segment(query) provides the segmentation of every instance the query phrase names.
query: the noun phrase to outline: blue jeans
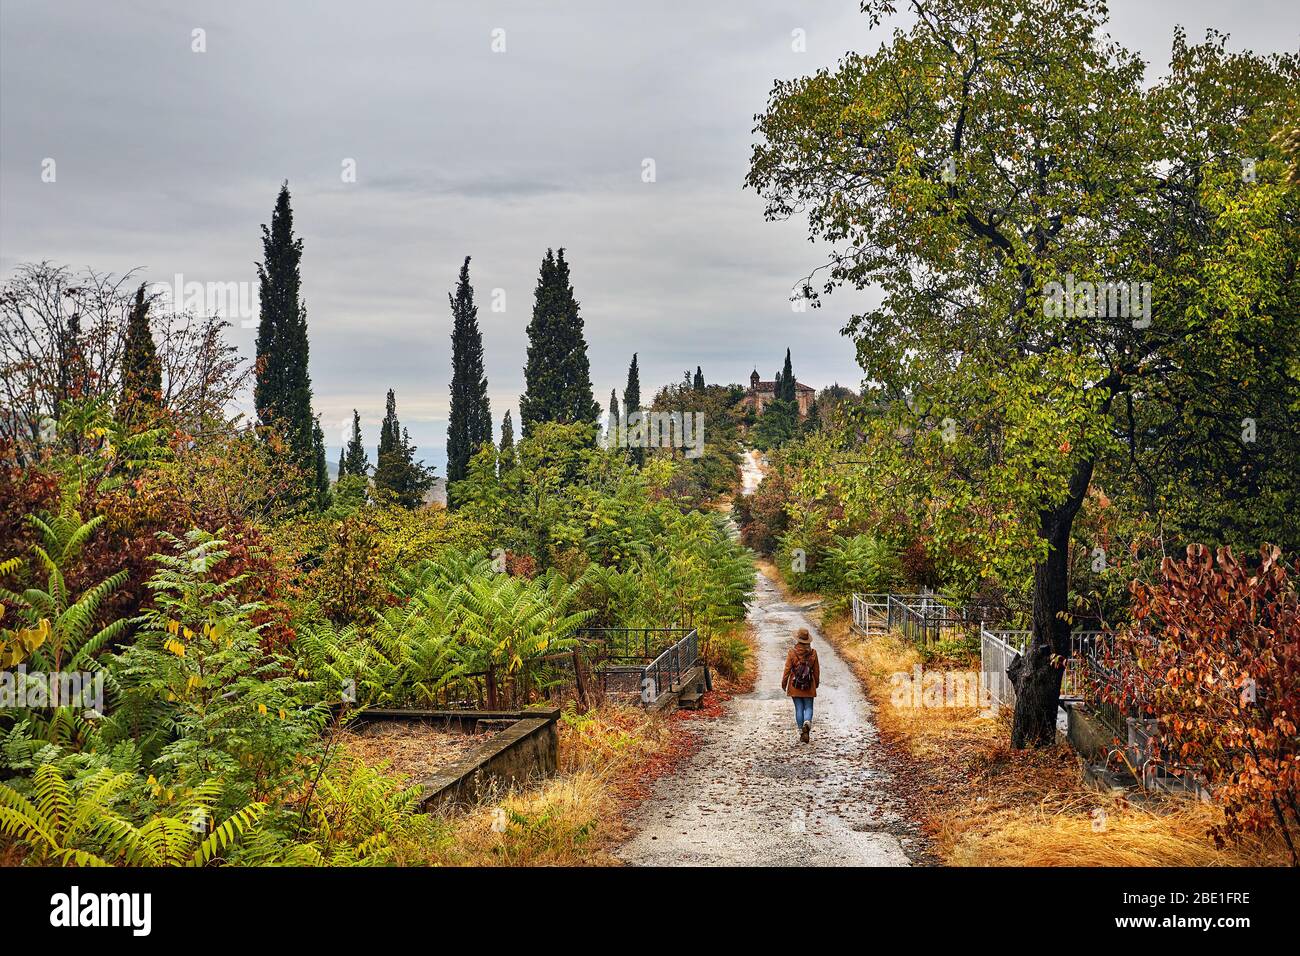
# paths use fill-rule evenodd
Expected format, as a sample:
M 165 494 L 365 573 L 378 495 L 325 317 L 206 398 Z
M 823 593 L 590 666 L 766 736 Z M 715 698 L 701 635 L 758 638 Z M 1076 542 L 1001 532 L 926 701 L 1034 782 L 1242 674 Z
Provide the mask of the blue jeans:
M 810 697 L 793 697 L 795 712 L 795 717 L 796 727 L 801 729 L 805 721 L 811 721 L 813 717 L 814 702 L 814 698 Z

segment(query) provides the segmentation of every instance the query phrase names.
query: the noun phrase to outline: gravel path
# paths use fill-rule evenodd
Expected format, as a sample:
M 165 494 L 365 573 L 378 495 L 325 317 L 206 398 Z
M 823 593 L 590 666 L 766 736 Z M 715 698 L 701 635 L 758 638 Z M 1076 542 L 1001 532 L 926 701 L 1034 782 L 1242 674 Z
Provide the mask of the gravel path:
M 631 820 L 635 834 L 618 852 L 626 862 L 639 865 L 772 865 L 909 866 L 909 852 L 921 846 L 893 790 L 871 716 L 871 708 L 851 670 L 799 607 L 785 601 L 770 580 L 761 574 L 749 616 L 758 639 L 758 679 L 754 691 L 731 700 L 723 717 L 695 725 L 705 739 L 699 751 L 673 774 L 662 778 Z M 800 744 L 794 723 L 793 706 L 780 687 L 781 672 L 795 630 L 802 625 L 812 631 L 821 666 L 821 684 L 816 702 L 811 744 Z

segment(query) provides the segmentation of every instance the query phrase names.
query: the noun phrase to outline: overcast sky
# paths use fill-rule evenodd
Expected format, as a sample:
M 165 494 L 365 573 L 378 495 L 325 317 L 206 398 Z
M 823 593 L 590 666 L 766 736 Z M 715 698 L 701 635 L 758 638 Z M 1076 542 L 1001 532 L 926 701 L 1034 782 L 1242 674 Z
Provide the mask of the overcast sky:
M 819 311 L 791 312 L 789 289 L 820 261 L 800 223 L 765 224 L 759 197 L 743 188 L 756 114 L 774 82 L 831 65 L 848 50 L 875 49 L 888 31 L 869 31 L 855 0 L 658 0 L 654 2 L 356 2 L 0 0 L 0 275 L 39 259 L 115 272 L 138 267 L 150 282 L 251 282 L 279 182 L 289 180 L 300 237 L 316 405 L 335 459 L 342 424 L 357 407 L 373 447 L 387 387 L 396 388 L 401 421 L 442 474 L 450 368 L 448 293 L 462 258 L 471 254 L 494 418 L 517 405 L 537 266 L 547 246 L 565 246 L 586 325 L 597 401 L 622 388 L 632 351 L 639 351 L 644 394 L 700 364 L 709 382 L 745 382 L 753 366 L 770 379 L 790 346 L 798 379 L 816 387 L 860 382 L 851 344 L 837 330 L 865 300 L 838 293 Z M 1298 47 L 1300 5 L 1286 0 L 1123 0 L 1112 4 L 1112 34 L 1148 59 L 1150 77 L 1163 70 L 1176 22 L 1198 38 L 1210 25 L 1231 32 L 1233 46 L 1268 51 Z M 235 325 L 235 342 L 249 355 L 255 332 Z M 55 159 L 56 182 L 42 182 L 42 162 Z M 344 161 L 355 160 L 356 182 L 343 182 Z M 193 52 L 195 28 L 204 30 L 206 52 Z M 493 289 L 504 291 L 505 311 L 492 311 Z M 655 182 L 643 182 L 644 160 L 654 160 Z

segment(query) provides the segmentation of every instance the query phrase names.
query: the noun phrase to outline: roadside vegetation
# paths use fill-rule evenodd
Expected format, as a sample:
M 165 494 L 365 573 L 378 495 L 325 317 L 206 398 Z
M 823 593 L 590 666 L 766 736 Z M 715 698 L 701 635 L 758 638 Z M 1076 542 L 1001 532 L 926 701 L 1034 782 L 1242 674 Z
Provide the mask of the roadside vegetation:
M 452 508 L 429 502 L 433 472 L 418 459 L 390 390 L 373 466 L 358 415 L 331 482 L 306 370 L 305 310 L 297 300 L 300 248 L 285 187 L 264 238 L 262 318 L 258 360 L 250 366 L 225 344 L 223 323 L 167 314 L 142 284 L 40 264 L 19 268 L 0 297 L 0 351 L 10 412 L 0 423 L 0 669 L 9 698 L 0 712 L 0 841 L 6 861 L 54 865 L 330 865 L 593 862 L 601 860 L 631 800 L 625 781 L 647 781 L 689 750 L 690 735 L 632 706 L 583 701 L 539 663 L 578 650 L 588 627 L 694 627 L 716 679 L 742 678 L 750 662 L 744 615 L 755 578 L 751 559 L 712 504 L 736 482 L 734 435 L 721 421 L 704 457 L 688 460 L 672 448 L 629 449 L 601 444 L 585 361 L 561 368 L 541 357 L 556 348 L 586 352 L 563 252 L 544 259 L 529 347 L 539 354 L 527 377 L 522 436 L 506 421 L 499 445 L 491 437 L 467 259 L 450 303 L 456 320 Z M 484 673 L 516 704 L 562 705 L 561 774 L 538 789 L 502 794 L 473 812 L 418 813 L 414 783 L 379 760 L 369 765 L 340 742 L 350 720 L 368 706 L 437 707 L 482 687 Z M 42 674 L 84 675 L 89 693 L 70 697 L 38 685 Z M 251 384 L 258 416 L 249 423 L 232 406 Z M 190 329 L 160 344 L 150 329 Z M 713 390 L 722 417 L 731 390 Z

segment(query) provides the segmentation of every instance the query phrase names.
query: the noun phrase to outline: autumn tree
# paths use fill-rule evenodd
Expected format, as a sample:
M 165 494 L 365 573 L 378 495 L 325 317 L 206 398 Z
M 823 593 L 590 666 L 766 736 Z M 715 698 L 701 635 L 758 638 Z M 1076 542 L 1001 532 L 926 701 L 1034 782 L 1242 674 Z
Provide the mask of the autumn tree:
M 1176 768 L 1193 768 L 1212 788 L 1226 815 L 1215 836 L 1220 840 L 1245 832 L 1276 831 L 1283 836 L 1295 865 L 1300 865 L 1300 770 L 1296 716 L 1300 703 L 1300 607 L 1292 570 L 1277 546 L 1262 546 L 1257 559 L 1243 560 L 1224 547 L 1213 553 L 1203 546 L 1189 546 L 1183 559 L 1165 558 L 1155 584 L 1134 583 L 1134 624 L 1120 636 L 1118 658 L 1128 677 L 1112 690 L 1121 702 L 1156 722 L 1155 758 Z
M 138 289 L 137 273 L 102 273 L 90 268 L 75 273 L 66 267 L 43 262 L 19 264 L 0 286 L 0 403 L 9 413 L 0 417 L 0 440 L 8 444 L 16 460 L 29 461 L 53 429 L 65 401 L 85 399 L 119 400 L 123 395 L 126 345 Z M 246 387 L 250 367 L 225 334 L 231 323 L 217 316 L 206 316 L 181 309 L 182 303 L 163 304 L 156 296 L 148 302 L 148 319 L 161 376 L 161 401 L 178 427 L 193 437 L 202 437 L 207 431 L 224 429 L 233 404 Z

